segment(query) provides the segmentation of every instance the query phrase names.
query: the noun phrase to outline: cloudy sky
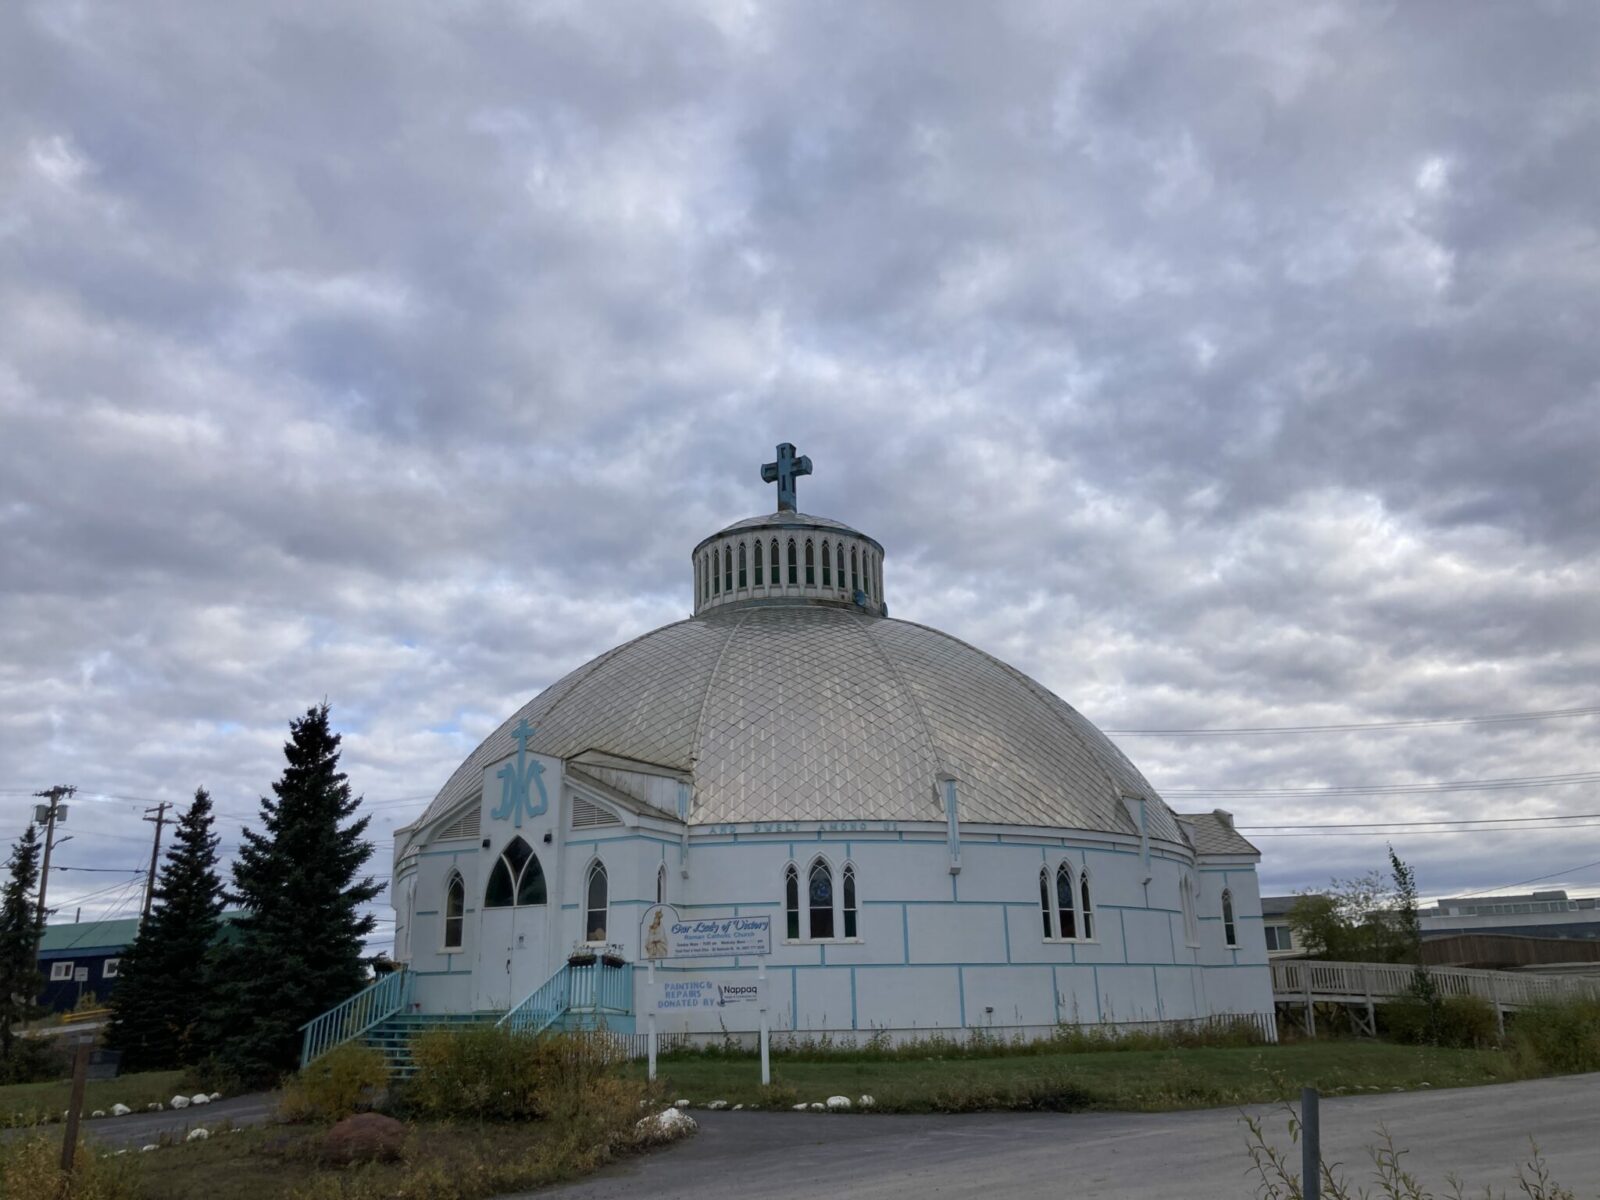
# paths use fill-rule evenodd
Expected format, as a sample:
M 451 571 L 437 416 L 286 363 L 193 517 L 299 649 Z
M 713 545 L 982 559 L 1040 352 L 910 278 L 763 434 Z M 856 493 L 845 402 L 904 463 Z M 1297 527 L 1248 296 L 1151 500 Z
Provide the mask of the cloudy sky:
M 786 439 L 814 458 L 801 507 L 853 522 L 883 541 L 892 613 L 943 628 L 1015 663 L 1111 730 L 1318 726 L 1538 712 L 1600 706 L 1600 337 L 1600 10 L 1589 4 L 740 4 L 102 4 L 53 1 L 0 7 L 0 828 L 14 838 L 38 788 L 69 782 L 82 790 L 57 860 L 51 896 L 94 913 L 126 907 L 148 847 L 145 802 L 212 789 L 229 849 L 278 770 L 288 720 L 326 696 L 388 864 L 388 830 L 411 819 L 481 736 L 533 694 L 603 649 L 688 612 L 692 544 L 723 523 L 772 508 L 758 466 Z M 1117 738 L 1180 810 L 1225 805 L 1250 826 L 1600 813 L 1599 715 L 1297 734 Z M 1600 890 L 1600 818 L 1395 837 L 1434 896 L 1522 881 Z M 1264 887 L 1286 891 L 1380 864 L 1385 837 L 1298 828 L 1260 839 Z

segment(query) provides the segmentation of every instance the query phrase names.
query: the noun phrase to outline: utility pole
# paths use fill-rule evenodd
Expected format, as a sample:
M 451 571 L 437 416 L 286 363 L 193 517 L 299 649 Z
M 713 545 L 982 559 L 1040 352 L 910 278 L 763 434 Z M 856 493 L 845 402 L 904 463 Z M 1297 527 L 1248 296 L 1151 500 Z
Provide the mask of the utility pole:
M 67 809 L 64 801 L 75 793 L 76 787 L 67 785 L 57 785 L 47 790 L 34 793 L 36 797 L 47 801 L 47 804 L 35 805 L 35 822 L 42 821 L 45 826 L 45 840 L 38 892 L 38 923 L 41 935 L 47 919 L 46 901 L 51 855 L 56 824 L 66 819 Z
M 162 801 L 153 809 L 146 809 L 143 820 L 155 824 L 154 842 L 148 871 L 144 902 L 141 917 L 141 924 L 149 918 L 153 897 L 153 892 L 165 813 L 172 806 L 170 802 Z M 154 816 L 149 815 L 154 812 Z

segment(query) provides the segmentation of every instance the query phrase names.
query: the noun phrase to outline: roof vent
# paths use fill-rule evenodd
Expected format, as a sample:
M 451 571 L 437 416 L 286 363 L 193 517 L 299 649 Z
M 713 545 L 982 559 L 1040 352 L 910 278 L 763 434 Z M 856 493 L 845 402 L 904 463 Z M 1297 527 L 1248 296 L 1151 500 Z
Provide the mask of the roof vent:
M 435 836 L 435 840 L 444 840 L 478 838 L 480 832 L 481 811 L 479 807 L 475 805 L 439 831 Z
M 621 825 L 621 820 L 612 812 L 580 797 L 574 796 L 572 802 L 572 828 L 577 829 Z

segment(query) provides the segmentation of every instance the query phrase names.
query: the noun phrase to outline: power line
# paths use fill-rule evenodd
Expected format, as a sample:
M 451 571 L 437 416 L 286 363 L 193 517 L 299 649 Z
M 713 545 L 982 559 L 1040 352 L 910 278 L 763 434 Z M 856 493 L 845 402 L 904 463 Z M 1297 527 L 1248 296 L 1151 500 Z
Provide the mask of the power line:
M 1368 821 L 1335 823 L 1307 824 L 1290 822 L 1254 825 L 1239 825 L 1235 827 L 1241 830 L 1265 830 L 1286 829 L 1301 830 L 1454 825 L 1465 824 L 1502 824 L 1564 820 L 1600 820 L 1600 813 L 1584 814 L 1550 814 L 1542 816 L 1499 818 L 1466 818 L 1395 821 Z
M 1566 868 L 1543 875 L 1479 891 L 1447 897 L 1449 899 L 1462 899 L 1471 898 L 1572 874 L 1600 866 L 1600 860 Z
M 1532 826 L 1513 829 L 1497 828 L 1396 830 L 1374 830 L 1342 832 L 1336 831 L 1310 832 L 1251 833 L 1251 839 L 1272 838 L 1318 838 L 1377 837 L 1393 838 L 1466 834 L 1498 833 L 1504 835 L 1535 832 L 1555 832 L 1592 827 L 1600 827 L 1600 822 L 1581 822 L 1567 825 Z
M 1463 791 L 1486 791 L 1573 785 L 1600 782 L 1600 773 L 1591 771 L 1561 775 L 1512 777 L 1498 779 L 1462 780 L 1428 784 L 1317 785 L 1303 787 L 1162 789 L 1163 795 L 1181 799 L 1264 798 L 1292 798 L 1300 796 L 1385 795 L 1422 794 Z
M 1203 736 L 1291 734 L 1359 731 L 1519 722 L 1580 717 L 1600 714 L 1600 705 L 1574 708 L 1485 715 L 1473 717 L 1412 719 L 1375 722 L 1314 725 L 1212 728 L 1136 729 L 1106 729 L 1104 734 L 1120 736 Z

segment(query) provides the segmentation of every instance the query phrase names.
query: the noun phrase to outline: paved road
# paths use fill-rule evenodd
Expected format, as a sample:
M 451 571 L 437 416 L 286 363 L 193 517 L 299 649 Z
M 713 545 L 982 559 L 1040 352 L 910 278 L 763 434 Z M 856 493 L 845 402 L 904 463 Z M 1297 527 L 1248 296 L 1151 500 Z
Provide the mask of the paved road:
M 206 1105 L 154 1113 L 134 1113 L 124 1116 L 85 1120 L 83 1126 L 86 1136 L 104 1145 L 114 1147 L 130 1146 L 135 1147 L 158 1141 L 160 1134 L 164 1132 L 180 1137 L 199 1125 L 213 1130 L 230 1121 L 236 1127 L 262 1124 L 274 1113 L 280 1097 L 277 1093 L 259 1093 L 224 1099 Z
M 539 1194 L 541 1200 L 670 1200 L 813 1200 L 820 1196 L 846 1196 L 854 1200 L 994 1200 L 998 1197 L 1118 1198 L 1122 1200 L 1238 1200 L 1256 1195 L 1239 1115 L 1234 1109 L 1165 1114 L 991 1114 L 938 1117 L 769 1113 L 695 1112 L 700 1134 L 666 1150 L 623 1163 L 579 1183 Z M 1444 1190 L 1446 1173 L 1454 1171 L 1479 1195 L 1487 1183 L 1516 1195 L 1515 1170 L 1528 1151 L 1527 1135 L 1535 1133 L 1557 1180 L 1583 1197 L 1600 1195 L 1600 1074 L 1486 1087 L 1324 1099 L 1322 1106 L 1324 1156 L 1364 1168 L 1375 1128 L 1386 1127 L 1409 1153 L 1404 1163 L 1437 1193 Z M 1297 1155 L 1277 1119 L 1280 1146 Z

